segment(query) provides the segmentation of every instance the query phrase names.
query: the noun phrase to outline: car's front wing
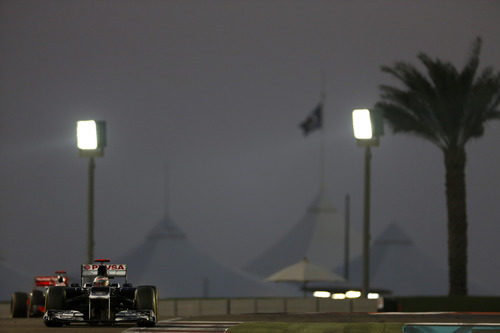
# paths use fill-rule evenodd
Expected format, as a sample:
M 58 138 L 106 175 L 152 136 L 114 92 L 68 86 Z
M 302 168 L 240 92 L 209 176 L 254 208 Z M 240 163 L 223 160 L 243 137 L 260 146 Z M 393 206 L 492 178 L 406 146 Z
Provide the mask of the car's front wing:
M 151 326 L 155 324 L 157 319 L 154 310 L 124 310 L 114 314 L 114 318 L 108 321 L 97 321 L 105 324 L 122 323 L 137 322 L 138 324 Z M 86 319 L 84 313 L 74 310 L 47 310 L 43 317 L 44 322 L 63 324 L 90 322 L 97 322 L 91 319 Z

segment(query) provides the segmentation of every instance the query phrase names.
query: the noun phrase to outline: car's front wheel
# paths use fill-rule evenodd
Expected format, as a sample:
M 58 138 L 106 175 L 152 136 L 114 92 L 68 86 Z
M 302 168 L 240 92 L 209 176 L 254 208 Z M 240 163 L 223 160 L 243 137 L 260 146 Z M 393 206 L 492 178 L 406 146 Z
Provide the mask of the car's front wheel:
M 153 326 L 156 324 L 156 320 L 158 312 L 158 296 L 156 287 L 152 286 L 138 286 L 135 291 L 135 306 L 137 311 L 146 310 L 152 310 L 155 315 L 155 321 L 144 321 L 138 322 L 138 326 Z
M 47 294 L 45 300 L 45 311 L 47 312 L 51 310 L 64 310 L 65 308 L 66 292 L 65 287 L 56 286 L 48 288 Z M 44 316 L 44 321 L 45 325 L 49 327 L 53 327 L 62 326 L 62 323 L 51 319 Z
M 30 295 L 29 299 L 29 303 L 28 316 L 31 317 L 39 317 L 43 315 L 45 303 L 45 298 L 44 293 L 40 290 L 38 290 L 34 289 Z

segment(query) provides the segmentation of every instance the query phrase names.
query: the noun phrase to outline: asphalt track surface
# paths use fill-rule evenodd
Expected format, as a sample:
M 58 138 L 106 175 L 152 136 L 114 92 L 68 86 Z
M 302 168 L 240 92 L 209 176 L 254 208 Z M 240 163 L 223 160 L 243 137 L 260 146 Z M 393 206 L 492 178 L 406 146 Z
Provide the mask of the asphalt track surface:
M 425 322 L 448 323 L 500 323 L 500 312 L 489 313 L 487 312 L 471 312 L 467 313 L 447 312 L 419 312 L 421 313 L 396 312 L 360 313 L 362 312 L 344 313 L 335 312 L 335 313 L 270 314 L 252 314 L 232 315 L 210 316 L 191 317 L 190 320 L 238 321 L 236 322 L 259 321 L 266 321 L 271 322 L 275 321 L 288 322 L 391 322 L 410 323 Z
M 211 316 L 184 318 L 182 320 L 211 321 L 219 322 L 224 321 L 234 321 L 238 322 L 253 321 L 312 322 L 388 322 L 411 323 L 493 323 L 500 324 L 500 313 L 391 313 L 317 313 L 315 314 L 310 313 L 306 314 L 268 314 L 246 315 Z M 134 331 L 133 326 L 118 326 L 110 327 L 79 325 L 72 325 L 68 327 L 56 328 L 51 328 L 45 327 L 41 318 L 14 319 L 6 318 L 0 318 L 0 332 L 5 333 L 52 332 L 67 333 L 94 332 L 98 333 L 105 332 L 122 332 L 126 330 Z
M 224 333 L 228 328 L 238 324 L 238 322 L 202 321 L 185 321 L 181 320 L 169 321 L 160 321 L 156 327 L 150 328 L 138 327 L 134 325 L 103 326 L 72 325 L 59 328 L 50 328 L 45 326 L 41 319 L 30 318 L 22 319 L 0 319 L 0 332 L 72 332 L 121 332 L 125 333 L 170 332 L 195 333 Z

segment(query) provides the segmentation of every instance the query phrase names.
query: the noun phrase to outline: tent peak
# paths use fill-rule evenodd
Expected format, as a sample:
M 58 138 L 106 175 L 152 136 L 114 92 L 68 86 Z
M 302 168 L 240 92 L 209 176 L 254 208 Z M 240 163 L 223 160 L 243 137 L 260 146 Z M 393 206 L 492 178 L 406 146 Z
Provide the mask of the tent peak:
M 387 245 L 411 245 L 414 243 L 411 239 L 402 229 L 397 223 L 393 222 L 387 227 L 379 237 L 375 240 L 374 244 Z
M 328 198 L 328 196 L 325 190 L 321 190 L 317 197 L 315 199 L 311 204 L 308 209 L 308 211 L 312 213 L 316 213 L 316 214 L 321 212 L 324 213 L 336 213 L 337 211 Z
M 166 215 L 162 220 L 160 220 L 156 226 L 151 230 L 146 239 L 152 240 L 165 239 L 185 239 L 186 237 L 185 233 Z

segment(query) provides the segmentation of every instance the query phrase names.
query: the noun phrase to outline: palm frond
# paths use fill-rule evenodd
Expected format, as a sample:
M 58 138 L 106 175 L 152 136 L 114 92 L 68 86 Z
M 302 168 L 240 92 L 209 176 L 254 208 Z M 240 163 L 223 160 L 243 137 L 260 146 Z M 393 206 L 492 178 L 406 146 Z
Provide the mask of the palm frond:
M 459 72 L 451 63 L 432 58 L 423 53 L 418 54 L 418 58 L 425 68 L 425 74 L 421 72 L 412 65 L 404 62 L 397 62 L 392 66 L 381 66 L 382 71 L 389 74 L 402 83 L 403 88 L 398 88 L 387 85 L 380 85 L 382 101 L 376 104 L 383 110 L 386 119 L 395 132 L 411 132 L 427 139 L 440 147 L 463 146 L 472 138 L 479 137 L 484 133 L 484 122 L 493 119 L 500 119 L 498 108 L 500 101 L 500 73 L 495 74 L 492 68 L 486 68 L 478 76 L 479 58 L 482 41 L 479 37 L 473 42 L 472 50 L 463 69 Z
M 428 140 L 435 144 L 440 148 L 443 148 L 448 144 L 441 139 L 443 138 L 439 136 L 422 122 L 416 115 L 400 105 L 384 102 L 380 102 L 375 105 L 375 109 L 383 110 L 384 119 L 387 121 L 394 133 L 410 133 Z
M 465 111 L 463 131 L 463 135 L 461 143 L 465 144 L 468 140 L 482 136 L 484 132 L 484 123 L 490 120 L 500 119 L 500 110 L 498 110 L 500 103 L 500 73 L 494 75 L 492 68 L 486 68 L 476 80 L 470 92 L 469 97 L 465 106 Z
M 481 38 L 477 37 L 473 45 L 472 51 L 470 56 L 467 62 L 459 76 L 459 80 L 463 89 L 463 93 L 467 93 L 471 86 L 473 85 L 479 64 L 479 56 L 482 42 Z

